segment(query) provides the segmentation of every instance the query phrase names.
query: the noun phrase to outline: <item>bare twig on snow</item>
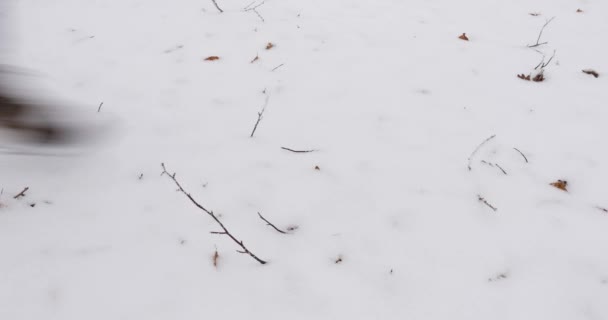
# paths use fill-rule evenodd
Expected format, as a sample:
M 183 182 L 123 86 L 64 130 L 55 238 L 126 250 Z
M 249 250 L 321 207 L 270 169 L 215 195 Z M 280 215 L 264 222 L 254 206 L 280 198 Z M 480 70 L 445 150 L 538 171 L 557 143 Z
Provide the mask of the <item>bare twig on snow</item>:
M 318 151 L 314 149 L 308 150 L 296 150 L 285 147 L 281 147 L 281 149 L 295 153 L 308 153 Z
M 251 139 L 254 135 L 255 131 L 256 131 L 259 124 L 263 118 L 263 115 L 268 104 L 269 99 L 269 95 L 266 95 L 265 103 L 260 112 L 258 112 L 258 118 L 250 135 Z
M 478 195 L 478 200 L 483 203 L 494 211 L 497 211 L 497 208 L 492 205 L 488 202 L 480 195 Z
M 216 1 L 217 0 L 212 0 L 213 3 L 220 13 L 223 13 L 224 12 L 218 5 Z
M 262 16 L 257 10 L 258 7 L 262 6 L 265 2 L 266 1 L 263 1 L 260 3 L 256 5 L 254 5 L 255 3 L 255 1 L 251 3 L 242 10 L 245 12 L 249 12 L 249 11 L 253 12 L 259 17 L 262 22 L 265 22 L 264 18 Z
M 526 163 L 528 163 L 528 159 L 527 158 L 523 153 L 523 151 L 522 153 L 519 149 L 515 148 L 512 148 L 515 150 L 523 157 Z
M 473 156 L 475 155 L 482 146 L 492 139 L 496 137 L 496 135 L 493 135 L 491 136 L 485 140 L 479 145 L 477 147 L 471 154 L 468 159 L 468 170 L 471 171 L 472 169 L 471 164 Z
M 271 70 L 271 72 L 273 72 L 283 66 L 285 64 L 281 64 Z
M 540 40 L 542 36 L 542 34 L 544 30 L 547 26 L 555 17 L 550 18 L 552 19 L 547 20 L 545 24 L 543 26 L 540 31 L 537 39 L 536 44 L 532 45 L 528 45 L 528 47 L 532 48 L 540 46 L 549 43 L 547 42 L 540 43 Z
M 211 217 L 221 228 L 224 232 L 218 232 L 218 234 L 224 234 L 231 238 L 242 250 L 236 250 L 240 253 L 247 254 L 261 264 L 266 264 L 267 262 L 261 259 L 251 252 L 244 244 L 242 240 L 239 240 L 233 235 L 228 230 L 212 211 L 207 209 L 196 201 L 188 192 L 186 192 L 176 178 L 176 173 L 170 174 L 165 167 L 164 163 L 161 163 L 162 171 L 161 175 L 165 175 L 169 177 L 175 184 L 178 188 L 177 192 L 178 191 L 182 193 L 197 207 L 203 211 Z
M 504 175 L 507 175 L 507 173 L 501 166 L 496 163 L 486 162 L 488 161 L 482 160 L 481 163 L 483 163 L 491 167 L 495 167 L 499 169 L 503 172 Z
M 23 197 L 25 196 L 25 192 L 29 190 L 29 187 L 25 187 L 22 191 L 13 197 L 15 199 L 19 199 L 17 198 Z
M 269 226 L 270 226 L 278 232 L 283 234 L 287 234 L 287 232 L 281 230 L 271 223 L 266 219 L 262 216 L 260 212 L 258 212 L 258 216 Z

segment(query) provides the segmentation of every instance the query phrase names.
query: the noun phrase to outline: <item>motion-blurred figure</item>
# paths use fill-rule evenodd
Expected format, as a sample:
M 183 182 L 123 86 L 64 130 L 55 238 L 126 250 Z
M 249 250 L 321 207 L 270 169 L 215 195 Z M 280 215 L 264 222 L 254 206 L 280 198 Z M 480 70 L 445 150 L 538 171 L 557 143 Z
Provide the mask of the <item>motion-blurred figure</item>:
M 7 145 L 23 145 L 28 144 L 32 146 L 63 146 L 77 142 L 83 142 L 85 131 L 90 134 L 92 130 L 84 130 L 85 127 L 90 128 L 74 111 L 67 113 L 63 107 L 64 103 L 56 101 L 44 96 L 41 90 L 35 86 L 32 77 L 28 76 L 26 71 L 7 65 L 13 52 L 11 46 L 14 42 L 17 33 L 13 28 L 12 18 L 15 4 L 15 0 L 0 0 L 0 148 L 7 148 Z
M 14 97 L 7 91 L 5 86 L 0 83 L 0 126 L 16 132 L 21 136 L 27 137 L 29 141 L 40 143 L 60 143 L 65 142 L 67 137 L 64 129 L 42 119 L 38 119 L 37 123 L 33 123 L 27 119 L 30 118 L 35 119 L 39 113 L 39 109 L 45 107 L 42 105 L 37 105 L 31 104 L 21 101 Z

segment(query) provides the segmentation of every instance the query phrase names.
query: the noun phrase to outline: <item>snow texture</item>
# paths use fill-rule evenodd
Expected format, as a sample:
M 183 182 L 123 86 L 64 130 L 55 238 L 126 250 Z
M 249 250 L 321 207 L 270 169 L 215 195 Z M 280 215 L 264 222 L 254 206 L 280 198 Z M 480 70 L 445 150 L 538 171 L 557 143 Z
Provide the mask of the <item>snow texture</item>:
M 112 122 L 102 141 L 73 156 L 0 155 L 0 319 L 556 319 L 608 319 L 608 211 L 607 179 L 608 59 L 608 2 L 597 0 L 460 0 L 376 0 L 267 0 L 255 10 L 243 11 L 250 1 L 217 0 L 221 14 L 210 0 L 18 0 L 10 11 L 17 44 L 3 62 L 36 71 L 38 85 L 58 99 L 65 99 L 94 126 Z M 229 237 L 210 233 L 222 229 L 181 194 L 168 176 L 160 176 L 162 162 L 196 200 L 214 212 L 230 231 L 267 264 L 263 266 L 243 253 Z M 544 82 L 519 80 L 517 74 L 530 74 L 545 54 L 546 59 L 557 53 L 544 72 Z M 287 234 L 278 233 L 258 217 L 258 212 L 280 229 L 298 226 Z M 547 44 L 532 48 L 544 23 L 554 17 L 541 36 Z M 267 98 L 268 103 L 253 139 L 249 136 Z M 549 185 L 559 179 L 568 181 L 568 192 Z M 583 68 L 598 71 L 598 79 L 582 72 Z M 306 154 L 280 149 L 315 150 Z M 14 198 L 24 187 L 30 187 L 23 197 Z M 469 42 L 457 38 L 465 31 Z

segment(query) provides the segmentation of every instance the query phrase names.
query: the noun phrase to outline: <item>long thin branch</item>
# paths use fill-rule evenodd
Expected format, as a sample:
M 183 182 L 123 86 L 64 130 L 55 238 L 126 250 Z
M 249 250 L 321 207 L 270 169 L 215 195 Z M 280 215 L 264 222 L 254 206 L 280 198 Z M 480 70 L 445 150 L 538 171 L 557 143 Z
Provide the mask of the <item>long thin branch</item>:
M 214 232 L 220 234 L 224 234 L 231 238 L 238 245 L 243 249 L 238 252 L 250 255 L 254 259 L 261 264 L 266 264 L 267 262 L 259 258 L 248 249 L 244 244 L 242 240 L 239 240 L 229 232 L 229 231 L 213 212 L 207 209 L 196 201 L 189 193 L 185 191 L 181 185 L 175 177 L 175 173 L 171 174 L 168 172 L 163 162 L 161 164 L 163 171 L 160 175 L 165 175 L 169 177 L 177 186 L 179 191 L 185 195 L 195 206 L 202 210 L 209 215 L 212 219 L 216 221 L 218 225 L 222 228 L 223 232 Z
M 258 216 L 265 222 L 266 222 L 267 225 L 272 227 L 273 228 L 278 232 L 283 234 L 287 234 L 287 232 L 281 230 L 271 223 L 266 219 L 262 216 L 260 212 L 258 212 Z
M 268 104 L 269 99 L 269 95 L 266 95 L 266 98 L 265 103 L 260 112 L 258 112 L 258 118 L 250 135 L 251 139 L 254 135 L 255 131 L 256 131 L 259 124 L 263 118 L 263 115 Z
M 218 6 L 218 5 L 216 1 L 217 0 L 212 0 L 212 1 L 215 6 L 220 12 L 221 13 L 225 12 Z
M 537 39 L 536 44 L 532 45 L 528 45 L 528 47 L 532 48 L 540 46 L 549 43 L 547 42 L 539 43 L 542 36 L 542 34 L 544 30 L 547 26 L 555 17 L 552 17 L 552 18 L 546 21 L 546 22 L 543 26 L 540 31 Z
M 473 156 L 475 155 L 482 146 L 492 139 L 496 137 L 495 133 L 494 135 L 493 135 L 486 139 L 479 145 L 477 147 L 471 154 L 468 159 L 468 170 L 471 171 L 472 169 L 471 164 Z

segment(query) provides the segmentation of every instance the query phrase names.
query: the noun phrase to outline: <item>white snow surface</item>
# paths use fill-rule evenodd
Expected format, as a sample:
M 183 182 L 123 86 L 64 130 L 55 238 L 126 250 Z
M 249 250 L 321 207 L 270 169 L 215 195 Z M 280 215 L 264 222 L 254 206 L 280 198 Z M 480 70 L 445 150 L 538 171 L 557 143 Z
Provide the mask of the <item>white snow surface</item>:
M 608 319 L 608 211 L 608 152 L 606 146 L 608 111 L 608 2 L 599 0 L 424 0 L 306 0 L 267 0 L 254 11 L 242 11 L 251 0 L 216 0 L 224 12 L 220 14 L 210 0 L 17 0 L 11 13 L 17 41 L 9 62 L 42 75 L 35 80 L 56 98 L 66 100 L 94 126 L 105 123 L 104 140 L 73 156 L 0 155 L 0 319 Z M 245 246 L 268 263 L 263 266 L 247 255 L 228 236 L 209 233 L 221 230 L 215 220 L 192 204 L 161 171 L 163 162 L 195 200 L 212 211 Z M 545 69 L 543 82 L 522 81 L 516 74 L 530 74 L 545 54 L 547 60 L 555 51 L 555 57 Z M 299 227 L 288 234 L 279 234 L 258 217 L 258 212 L 279 228 Z M 549 43 L 532 49 L 542 25 L 553 16 L 540 39 Z M 253 139 L 249 136 L 267 98 L 268 104 Z M 559 179 L 568 181 L 567 193 L 549 184 Z M 582 69 L 596 69 L 600 78 L 582 73 Z M 24 197 L 13 198 L 25 187 L 30 187 Z M 491 135 L 496 135 L 472 154 L 476 147 Z M 315 152 L 293 153 L 280 147 Z M 466 31 L 469 42 L 457 38 Z M 220 257 L 213 266 L 215 249 Z

